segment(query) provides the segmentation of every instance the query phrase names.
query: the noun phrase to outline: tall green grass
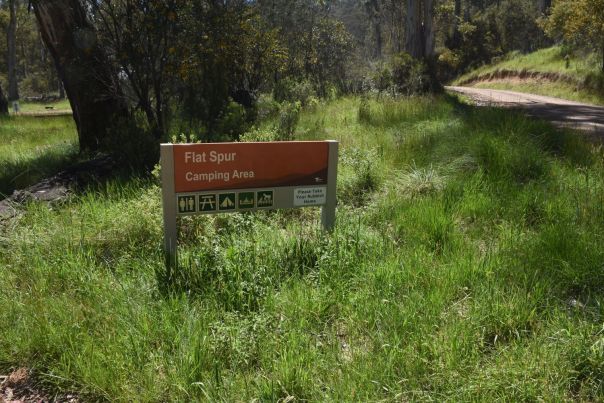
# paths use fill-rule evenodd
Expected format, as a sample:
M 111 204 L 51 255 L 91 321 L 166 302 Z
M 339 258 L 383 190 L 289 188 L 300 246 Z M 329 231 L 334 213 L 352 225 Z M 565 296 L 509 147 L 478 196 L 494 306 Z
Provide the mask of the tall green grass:
M 436 97 L 389 101 L 342 99 L 302 114 L 297 138 L 329 138 L 341 141 L 337 228 L 330 234 L 320 231 L 318 210 L 310 209 L 180 219 L 180 267 L 169 271 L 163 266 L 160 188 L 152 179 L 119 180 L 92 187 L 60 207 L 31 203 L 19 221 L 5 224 L 0 242 L 0 373 L 22 365 L 33 369 L 37 380 L 49 389 L 77 391 L 85 400 L 156 401 L 261 401 L 538 400 L 603 400 L 604 344 L 602 333 L 604 275 L 604 158 L 601 150 L 582 143 L 572 134 L 512 112 L 468 107 L 451 98 Z

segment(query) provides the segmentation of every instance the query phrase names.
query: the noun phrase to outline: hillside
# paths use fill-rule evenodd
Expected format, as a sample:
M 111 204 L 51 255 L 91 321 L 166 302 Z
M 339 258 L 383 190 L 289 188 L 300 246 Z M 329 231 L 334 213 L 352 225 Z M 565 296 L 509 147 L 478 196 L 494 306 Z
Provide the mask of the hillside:
M 30 203 L 20 207 L 22 216 L 0 225 L 0 375 L 22 367 L 30 369 L 36 385 L 54 394 L 72 392 L 86 401 L 451 401 L 532 401 L 601 400 L 604 356 L 602 321 L 604 302 L 604 159 L 601 151 L 581 142 L 575 135 L 511 111 L 469 107 L 449 97 L 378 101 L 347 97 L 302 113 L 297 139 L 336 139 L 341 142 L 338 219 L 334 233 L 320 231 L 318 209 L 182 218 L 179 268 L 167 272 L 163 261 L 160 187 L 154 178 L 119 178 L 95 184 L 58 204 Z M 17 165 L 34 167 L 49 154 L 59 165 L 73 157 L 74 125 L 63 118 L 47 118 L 41 127 L 28 117 L 10 117 L 0 122 L 6 126 L 17 122 L 41 133 L 56 133 L 42 149 L 34 137 L 0 133 L 14 148 L 0 149 L 0 181 L 9 192 Z
M 503 89 L 556 97 L 566 99 L 593 104 L 604 105 L 604 76 L 601 71 L 600 58 L 595 54 L 569 54 L 567 58 L 562 47 L 556 46 L 524 55 L 514 51 L 498 62 L 478 68 L 465 74 L 453 81 L 452 85 L 471 86 L 482 88 Z

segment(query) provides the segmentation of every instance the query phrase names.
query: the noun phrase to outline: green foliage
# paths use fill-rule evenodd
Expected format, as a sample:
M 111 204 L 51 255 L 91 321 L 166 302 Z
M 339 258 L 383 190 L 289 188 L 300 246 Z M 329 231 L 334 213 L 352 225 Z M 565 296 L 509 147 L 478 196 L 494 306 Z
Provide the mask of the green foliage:
M 240 137 L 240 141 L 245 142 L 264 142 L 277 141 L 281 138 L 275 127 L 267 128 L 257 128 L 255 127 L 245 133 Z
M 352 54 L 352 42 L 350 34 L 342 22 L 331 17 L 329 9 L 332 5 L 328 3 L 304 0 L 294 2 L 282 0 L 268 2 L 262 1 L 258 2 L 259 14 L 267 21 L 268 25 L 279 32 L 279 39 L 286 49 L 288 56 L 281 72 L 273 82 L 276 87 L 275 98 L 279 100 L 300 101 L 304 103 L 304 99 L 294 99 L 279 95 L 281 91 L 279 87 L 284 79 L 301 82 L 306 80 L 311 82 L 314 90 L 320 97 L 328 97 L 330 88 L 333 84 L 340 90 L 344 89 L 347 77 L 347 64 Z
M 559 0 L 554 2 L 549 18 L 545 20 L 543 24 L 547 33 L 552 37 L 558 39 L 562 39 L 567 43 L 592 50 L 600 51 L 604 59 L 604 25 L 601 23 L 604 19 L 604 1 L 600 0 L 583 0 L 575 1 Z M 601 66 L 604 73 L 604 61 Z
M 500 56 L 503 52 L 496 16 L 494 9 L 489 9 L 475 14 L 468 20 L 461 21 L 452 36 L 447 38 L 445 42 L 445 50 L 439 55 L 438 66 L 439 76 L 445 79 L 450 79 L 456 74 L 470 68 L 474 68 L 491 60 L 494 57 Z
M 17 66 L 16 71 L 21 99 L 43 95 L 50 95 L 57 96 L 59 91 L 59 80 L 51 57 L 41 41 L 34 13 L 29 11 L 25 2 L 15 1 L 17 18 L 16 41 Z M 0 5 L 0 31 L 4 33 L 3 37 L 0 41 L 0 54 L 7 55 L 7 47 L 6 34 L 9 22 L 8 0 Z M 0 77 L 5 78 L 8 70 L 7 59 L 3 57 L 0 61 Z M 4 86 L 5 80 L 0 81 Z
M 382 181 L 380 174 L 380 165 L 378 162 L 378 153 L 374 150 L 364 150 L 353 148 L 342 153 L 340 160 L 340 168 L 342 172 L 341 179 L 338 184 L 338 199 L 344 204 L 354 206 L 361 206 L 369 203 L 372 199 L 371 194 L 378 189 Z
M 103 149 L 110 150 L 114 156 L 123 166 L 127 166 L 135 170 L 142 170 L 151 171 L 159 159 L 159 142 L 152 136 L 153 131 L 147 126 L 144 117 L 137 115 L 132 116 L 132 117 L 113 122 L 108 131 L 109 135 L 104 140 Z
M 275 117 L 279 113 L 280 105 L 272 96 L 268 96 L 265 94 L 261 94 L 258 99 L 256 106 L 256 110 L 257 116 L 258 121 L 264 121 Z
M 242 105 L 231 101 L 223 112 L 221 117 L 216 121 L 216 132 L 220 134 L 225 139 L 236 139 L 248 129 L 250 124 L 249 122 L 248 113 Z
M 275 101 L 293 103 L 300 102 L 302 106 L 305 106 L 311 98 L 317 94 L 309 80 L 297 81 L 289 78 L 285 78 L 276 82 L 273 91 L 273 96 Z
M 539 14 L 535 3 L 521 0 L 503 0 L 498 6 L 495 18 L 500 39 L 499 44 L 504 53 L 516 50 L 525 53 L 530 52 L 542 47 L 546 44 L 544 33 L 537 24 Z
M 393 84 L 393 78 L 391 70 L 388 67 L 384 66 L 378 69 L 377 69 L 373 77 L 373 82 L 376 89 L 380 92 L 386 91 L 386 90 L 390 89 Z
M 360 102 L 358 110 L 357 119 L 360 123 L 364 123 L 367 124 L 371 123 L 372 117 L 371 105 L 369 101 L 366 97 L 362 97 Z
M 301 102 L 294 102 L 292 103 L 288 103 L 282 104 L 276 129 L 277 133 L 279 133 L 279 140 L 290 140 L 292 139 L 300 118 L 301 106 Z
M 413 58 L 406 53 L 401 53 L 393 56 L 390 65 L 392 78 L 392 82 L 397 92 L 407 95 L 426 93 L 433 86 L 427 73 L 427 69 L 424 63 Z
M 317 126 L 341 142 L 337 227 L 329 234 L 319 230 L 319 209 L 309 209 L 180 218 L 179 267 L 168 272 L 160 249 L 162 241 L 161 192 L 153 179 L 114 180 L 92 186 L 61 205 L 31 203 L 21 207 L 23 216 L 0 226 L 0 320 L 0 329 L 0 373 L 27 366 L 50 395 L 65 390 L 76 392 L 81 400 L 192 401 L 306 400 L 311 401 L 495 401 L 529 401 L 602 400 L 602 330 L 604 234 L 604 162 L 602 151 L 582 142 L 572 131 L 560 131 L 543 122 L 534 122 L 515 112 L 472 108 L 442 97 L 379 100 L 367 99 L 367 121 L 358 121 L 360 99 L 350 97 L 327 103 L 313 111 L 301 110 L 297 132 L 302 140 L 315 138 Z M 49 121 L 29 120 L 30 128 L 4 139 L 0 160 L 9 160 L 15 149 L 27 155 L 51 153 L 54 148 L 40 149 L 41 141 L 51 135 L 53 145 L 75 141 L 74 130 L 45 131 Z M 258 136 L 271 130 L 249 130 Z M 70 150 L 60 149 L 64 159 Z

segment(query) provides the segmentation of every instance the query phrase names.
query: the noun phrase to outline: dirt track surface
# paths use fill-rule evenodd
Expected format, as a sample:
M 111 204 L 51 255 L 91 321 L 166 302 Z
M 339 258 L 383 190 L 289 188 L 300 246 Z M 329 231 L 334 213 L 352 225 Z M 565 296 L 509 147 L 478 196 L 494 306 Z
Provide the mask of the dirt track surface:
M 568 127 L 584 131 L 589 135 L 600 140 L 604 140 L 604 107 L 580 103 L 557 98 L 516 92 L 512 91 L 487 89 L 467 87 L 452 87 L 444 87 L 449 91 L 462 94 L 472 99 L 477 105 L 514 108 L 526 111 L 529 115 L 551 121 L 557 126 Z

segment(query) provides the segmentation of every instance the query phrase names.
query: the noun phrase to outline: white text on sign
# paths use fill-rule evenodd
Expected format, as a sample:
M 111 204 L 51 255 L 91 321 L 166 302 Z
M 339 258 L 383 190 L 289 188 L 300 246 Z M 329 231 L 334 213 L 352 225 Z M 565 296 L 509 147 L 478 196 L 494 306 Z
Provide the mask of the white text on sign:
M 188 172 L 184 175 L 187 182 L 205 182 L 210 183 L 218 181 L 228 182 L 232 179 L 252 179 L 256 177 L 254 171 L 242 171 L 234 170 L 231 172 L 219 172 L 217 171 L 205 173 L 198 173 Z
M 210 151 L 209 154 L 205 152 L 200 153 L 192 152 L 185 152 L 185 163 L 197 163 L 195 164 L 210 162 L 219 165 L 224 162 L 231 162 L 235 161 L 236 157 L 236 153 L 221 153 L 214 151 Z

